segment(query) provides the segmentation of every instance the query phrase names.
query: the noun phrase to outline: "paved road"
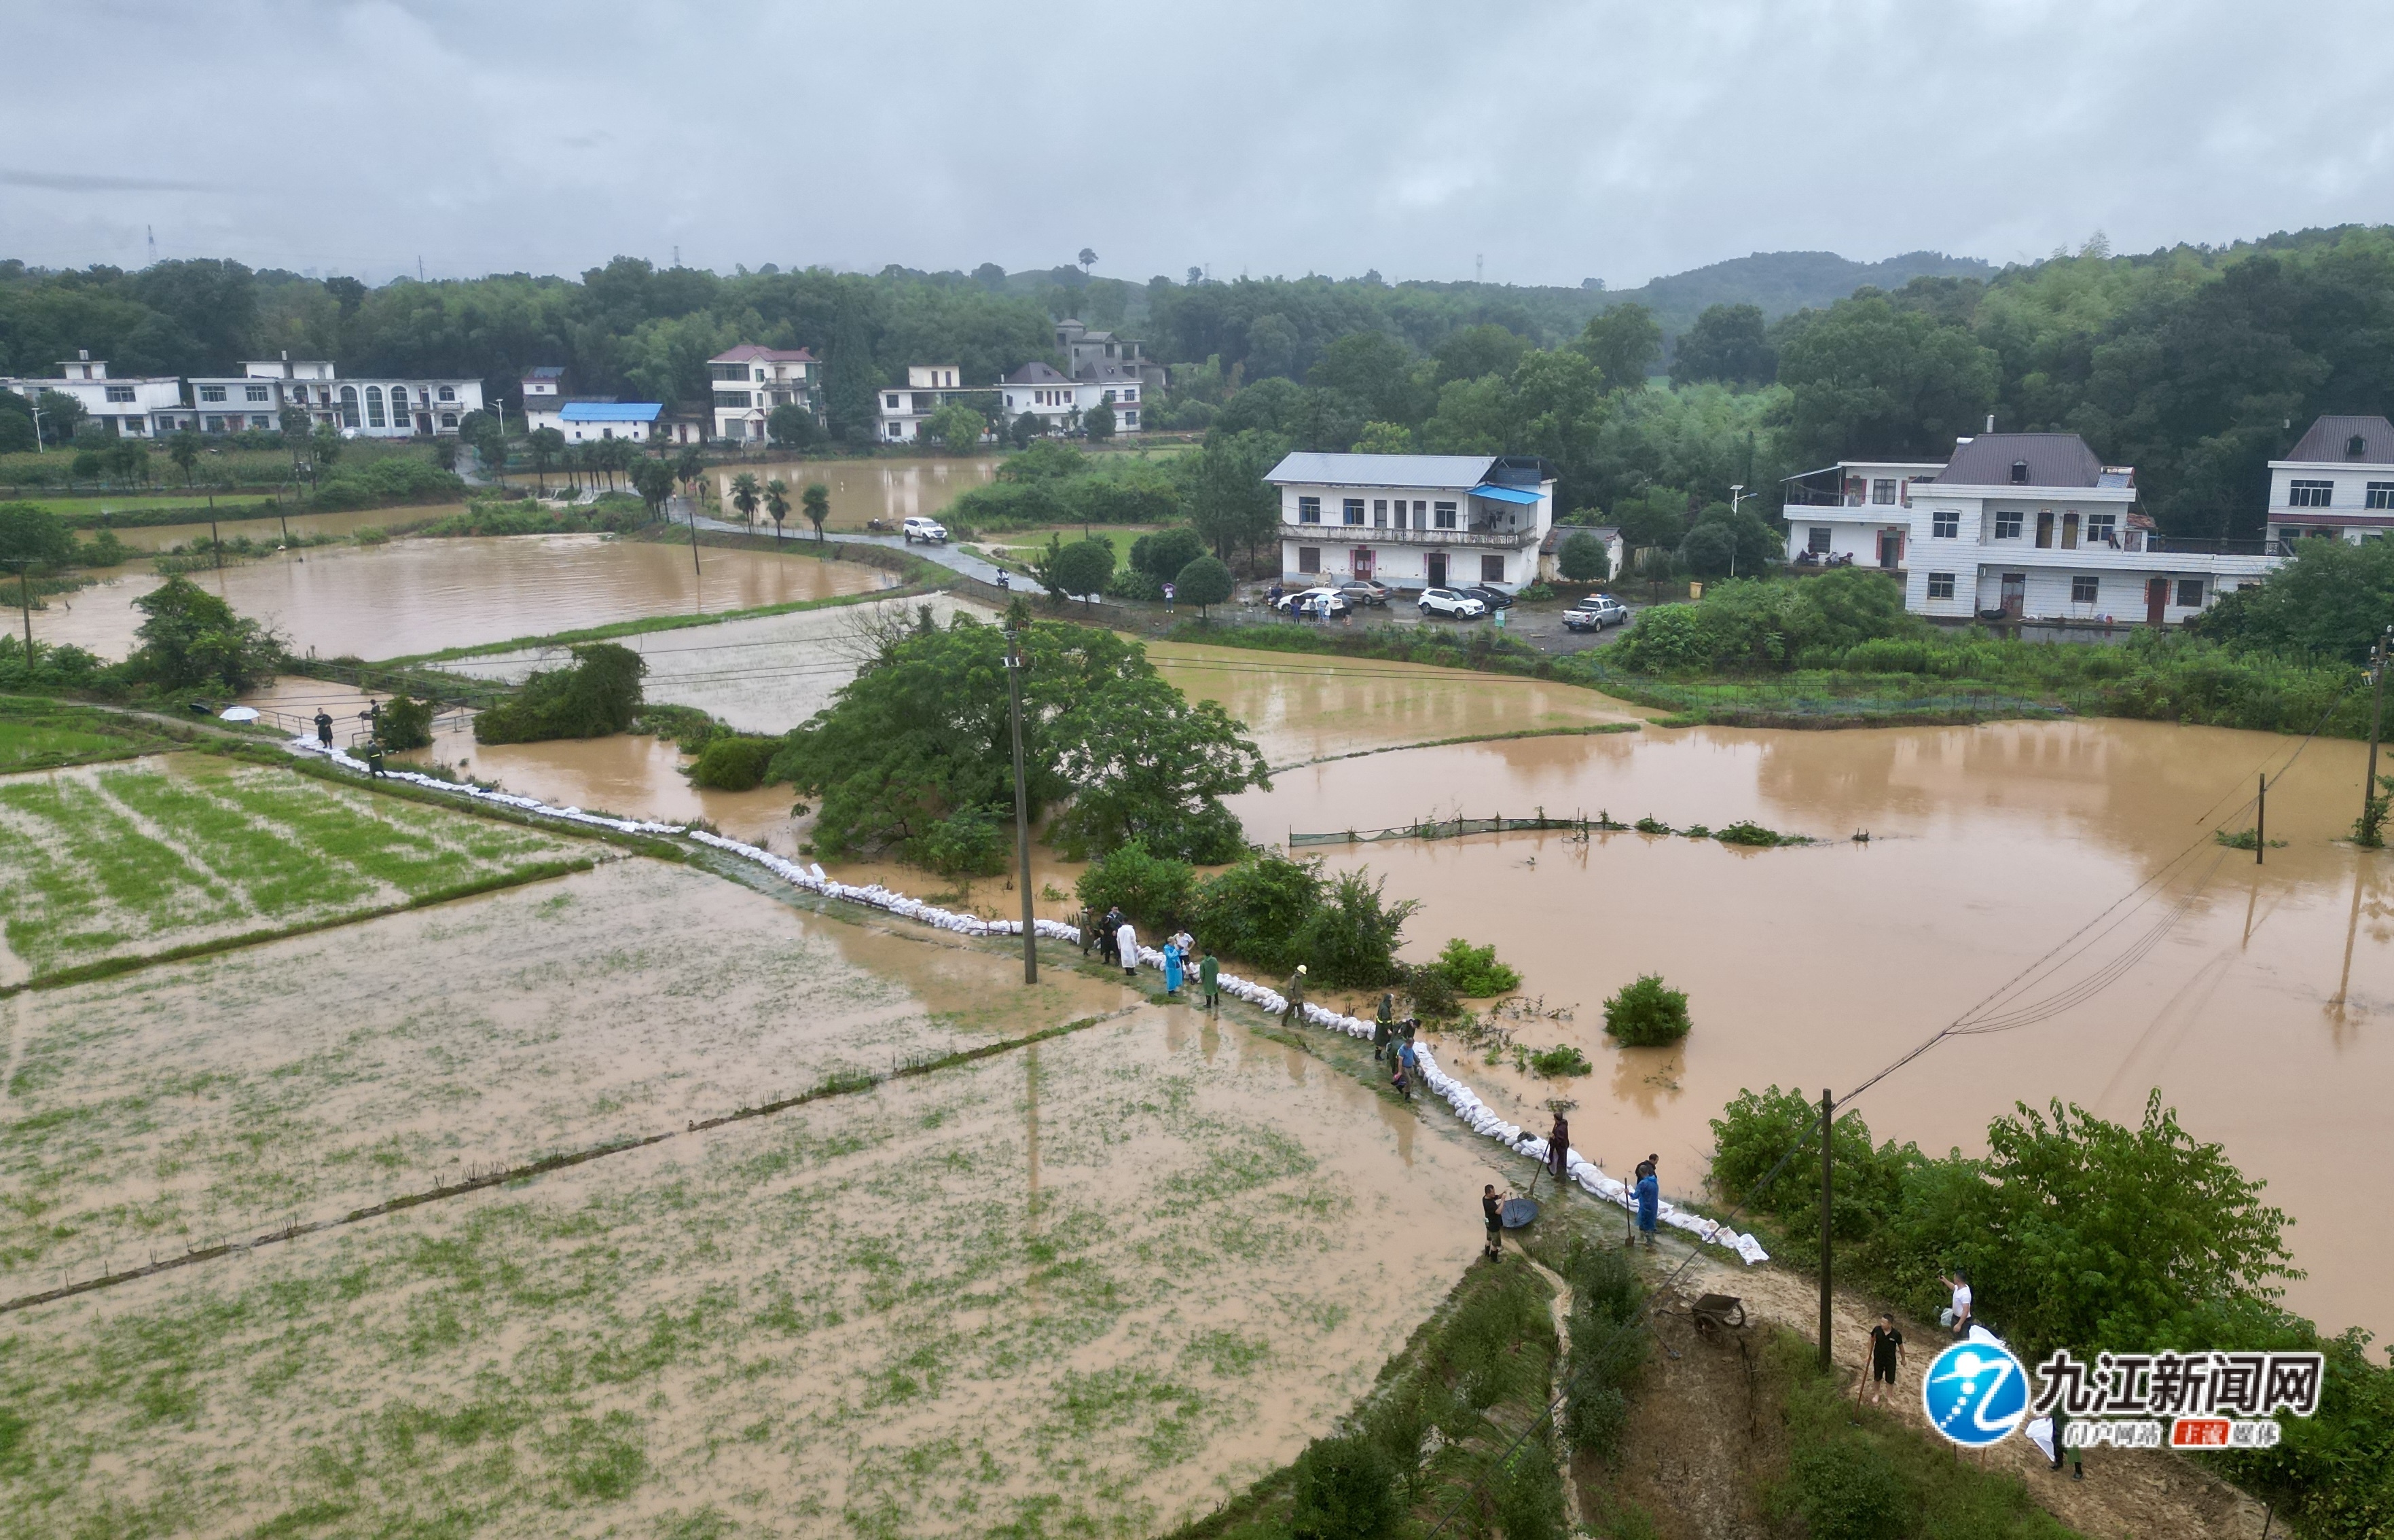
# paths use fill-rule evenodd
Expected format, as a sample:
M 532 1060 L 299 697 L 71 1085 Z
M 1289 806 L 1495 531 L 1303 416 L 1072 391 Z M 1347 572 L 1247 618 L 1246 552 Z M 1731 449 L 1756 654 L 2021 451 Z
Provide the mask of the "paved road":
M 823 538 L 832 543 L 875 546 L 894 549 L 901 549 L 985 583 L 996 585 L 1002 573 L 995 565 L 954 545 L 909 543 L 901 535 L 827 532 Z M 744 535 L 757 534 L 756 528 L 703 516 L 696 520 L 699 530 Z M 1046 591 L 1033 580 L 1019 573 L 1006 573 L 1009 584 L 1035 598 Z

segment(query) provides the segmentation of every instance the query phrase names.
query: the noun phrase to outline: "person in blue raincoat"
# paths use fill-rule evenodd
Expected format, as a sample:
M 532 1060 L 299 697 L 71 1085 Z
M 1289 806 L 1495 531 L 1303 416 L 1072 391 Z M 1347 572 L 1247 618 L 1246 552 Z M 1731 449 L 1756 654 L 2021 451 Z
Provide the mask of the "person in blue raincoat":
M 1643 1165 L 1636 1185 L 1638 1226 L 1646 1246 L 1650 1248 L 1654 1246 L 1659 1206 L 1659 1180 L 1651 1165 Z
M 1165 992 L 1168 996 L 1176 996 L 1183 984 L 1183 957 L 1177 939 L 1167 938 L 1163 948 Z

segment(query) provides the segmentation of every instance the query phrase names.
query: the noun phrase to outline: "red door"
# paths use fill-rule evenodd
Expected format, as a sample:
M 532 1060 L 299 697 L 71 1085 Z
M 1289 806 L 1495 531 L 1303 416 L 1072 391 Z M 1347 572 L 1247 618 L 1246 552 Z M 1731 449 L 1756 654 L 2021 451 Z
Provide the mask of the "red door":
M 2168 599 L 2169 584 L 2166 578 L 2151 578 L 2147 585 L 2147 624 L 2156 626 L 2164 625 L 2165 606 Z
M 1373 574 L 1375 563 L 1375 550 L 1370 547 L 1355 547 L 1350 552 L 1350 569 L 1352 576 L 1358 579 L 1368 580 Z

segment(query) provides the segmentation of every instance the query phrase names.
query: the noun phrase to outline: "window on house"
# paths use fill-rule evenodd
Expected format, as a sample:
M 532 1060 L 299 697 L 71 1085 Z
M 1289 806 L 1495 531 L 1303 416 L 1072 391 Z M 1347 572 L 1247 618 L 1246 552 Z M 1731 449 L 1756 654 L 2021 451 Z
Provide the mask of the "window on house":
M 380 388 L 370 386 L 365 389 L 365 403 L 367 426 L 378 428 L 384 427 L 386 421 L 383 397 Z
M 1483 555 L 1481 559 L 1481 582 L 1499 583 L 1505 581 L 1505 559 L 1502 556 Z
M 1298 552 L 1297 571 L 1302 573 L 1318 573 L 1321 570 L 1321 552 L 1319 548 L 1309 547 L 1302 547 Z
M 203 402 L 224 402 L 227 398 L 226 387 L 220 386 L 200 386 L 198 389 L 198 398 Z
M 1954 573 L 1931 572 L 1927 575 L 1927 597 L 1931 599 L 1951 599 L 1954 597 L 1955 578 Z
M 2072 603 L 2090 604 L 2097 602 L 2098 595 L 2098 580 L 2095 575 L 2073 575 L 2072 582 Z
M 746 391 L 715 391 L 714 396 L 714 405 L 718 410 L 745 410 L 751 406 L 751 393 Z
M 2010 473 L 2010 481 L 2014 484 L 2026 485 L 2029 480 L 2029 467 L 2024 459 L 2013 462 Z
M 1932 511 L 1932 538 L 1956 538 L 1958 534 L 1959 510 L 1948 509 L 1937 509 Z
M 1433 508 L 1434 527 L 1440 530 L 1453 530 L 1456 528 L 1457 505 L 1451 502 L 1437 502 Z
M 108 402 L 129 403 L 135 401 L 136 395 L 133 387 L 111 385 L 105 388 L 105 396 Z
M 443 402 L 451 402 L 456 401 L 454 387 L 443 386 L 439 388 L 439 400 Z
M 1375 527 L 1386 527 L 1388 505 L 1387 499 L 1374 499 L 1373 504 L 1373 522 Z
M 1832 530 L 1828 526 L 1812 526 L 1808 528 L 1807 549 L 1816 555 L 1827 555 L 1831 552 Z
M 1301 496 L 1298 499 L 1298 523 L 1303 524 L 1319 524 L 1321 520 L 1321 498 Z
M 272 419 L 267 415 L 253 415 L 250 418 L 250 426 L 256 430 L 265 430 L 272 428 Z
M 204 430 L 211 433 L 222 433 L 225 429 L 225 419 L 220 415 L 211 415 L 204 419 Z
M 2327 507 L 2332 505 L 2334 481 L 2295 480 L 2291 481 L 2289 491 L 2289 507 Z
M 1897 500 L 1897 484 L 1894 479 L 1879 479 L 1874 480 L 1872 486 L 1872 502 L 1875 505 L 1893 505 Z
M 445 428 L 455 428 L 458 425 L 458 414 L 452 412 L 445 412 L 441 415 L 441 426 Z
M 256 403 L 266 402 L 270 401 L 270 388 L 262 385 L 251 385 L 244 388 L 244 397 L 247 401 Z
M 1994 539 L 2017 539 L 2021 537 L 2023 516 L 2019 510 L 1998 510 L 1994 517 Z
M 761 383 L 767 381 L 768 377 L 767 370 L 760 366 L 755 368 L 753 377 L 755 383 Z
M 2380 510 L 2394 509 L 2394 482 L 2373 481 L 2366 484 L 2365 507 L 2370 509 Z
M 2201 608 L 2204 601 L 2204 584 L 2202 578 L 2184 578 L 2177 580 L 2176 586 L 2176 603 L 2182 608 Z
M 1359 498 L 1343 499 L 1343 522 L 1349 526 L 1361 526 L 1364 522 L 1365 501 Z
M 2120 516 L 2115 513 L 2091 513 L 2086 516 L 2086 543 L 2091 546 L 2117 546 L 2120 542 Z

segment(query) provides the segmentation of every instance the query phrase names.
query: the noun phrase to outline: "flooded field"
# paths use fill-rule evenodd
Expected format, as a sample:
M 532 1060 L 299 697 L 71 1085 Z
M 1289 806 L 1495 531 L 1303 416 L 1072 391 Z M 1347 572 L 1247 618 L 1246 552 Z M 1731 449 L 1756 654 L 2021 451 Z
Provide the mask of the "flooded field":
M 862 592 L 895 585 L 895 575 L 862 564 L 756 552 L 706 550 L 695 577 L 689 547 L 590 534 L 400 540 L 375 547 L 320 547 L 191 575 L 243 614 L 276 625 L 297 653 L 383 659 L 662 614 L 743 609 Z M 161 581 L 150 573 L 130 572 L 52 602 L 33 623 L 37 640 L 80 645 L 111 659 L 125 655 L 143 617 L 133 602 Z
M 1451 1283 L 1479 1242 L 1466 1193 L 1485 1175 L 1473 1152 L 1309 1057 L 1177 1007 L 1149 1007 L 1041 1046 L 301 1240 L 14 1315 L 0 1389 L 21 1419 L 12 1500 L 0 1510 L 0 1536 L 162 1530 L 217 1536 L 372 1516 L 382 1529 L 421 1528 L 468 1511 L 483 1535 L 816 1534 L 1151 1533 L 1207 1509 L 1295 1452 L 1348 1405 Z M 493 1051 L 519 1073 L 460 1064 L 445 1098 L 342 1092 L 313 1119 L 345 1147 L 341 1112 L 371 1107 L 403 1127 L 490 1119 L 500 1098 L 543 1121 L 623 1087 L 672 1125 L 698 1075 L 725 1091 L 824 1036 L 803 1020 L 756 1021 L 722 992 L 744 988 L 684 947 L 677 970 L 711 976 L 693 998 L 649 981 L 587 1046 L 573 1041 L 596 993 L 560 966 L 485 974 L 485 991 L 534 993 L 554 1027 L 544 1041 L 520 1004 Z M 1017 989 L 1006 958 L 954 952 L 947 983 L 969 1000 Z M 313 1063 L 310 1042 L 349 1042 L 284 1008 L 246 1086 L 281 1052 Z M 902 1009 L 876 979 L 826 1020 Z M 914 979 L 925 968 L 875 955 L 864 971 Z
M 831 513 L 825 528 L 835 531 L 862 531 L 876 518 L 893 525 L 907 517 L 938 517 L 964 492 L 991 481 L 1000 462 L 996 457 L 927 457 L 909 459 L 781 461 L 762 459 L 709 470 L 704 496 L 712 508 L 719 498 L 719 517 L 736 521 L 741 516 L 730 501 L 730 481 L 743 472 L 755 475 L 760 484 L 778 478 L 787 483 L 794 511 L 783 528 L 812 530 L 796 509 L 804 485 L 823 484 L 831 495 Z M 760 507 L 756 518 L 765 531 L 771 531 L 770 519 Z
M 10 1066 L 0 1133 L 0 1181 L 18 1200 L 0 1208 L 0 1298 L 33 1291 L 61 1269 L 82 1277 L 223 1234 L 258 1234 L 296 1214 L 312 1219 L 433 1186 L 436 1178 L 665 1129 L 805 1089 L 834 1074 L 886 1072 L 899 1060 L 940 1054 L 1119 1007 L 1134 997 L 1119 987 L 1058 972 L 1034 991 L 988 988 L 993 961 L 939 940 L 827 921 L 703 873 L 636 858 L 549 882 L 110 980 L 0 1001 Z
M 291 535 L 351 535 L 362 530 L 416 524 L 465 511 L 463 503 L 333 512 L 294 512 L 286 516 L 220 520 L 215 533 L 228 542 L 239 534 L 256 544 L 280 540 L 286 522 Z M 116 529 L 118 539 L 126 546 L 140 553 L 166 550 L 178 546 L 204 546 L 211 537 L 210 525 L 203 519 L 192 522 Z
M 1720 826 L 1743 817 L 1828 844 L 1767 851 L 1624 832 L 1582 844 L 1536 834 L 1325 849 L 1335 867 L 1367 863 L 1397 894 L 1422 900 L 1409 951 L 1424 956 L 1452 934 L 1495 944 L 1549 1007 L 1577 1006 L 1574 1020 L 1520 1026 L 1529 1046 L 1576 1041 L 1598 1068 L 1573 1086 L 1577 1141 L 1617 1171 L 1659 1151 L 1667 1191 L 1693 1192 L 1711 1142 L 1706 1122 L 1743 1086 L 1848 1087 L 1952 1020 L 2158 874 L 2156 888 L 2030 1002 L 2120 963 L 2120 979 L 2075 1008 L 2006 1032 L 1952 1039 L 1856 1103 L 1877 1136 L 1976 1150 L 1991 1115 L 2057 1097 L 2133 1122 L 2155 1085 L 2197 1137 L 2217 1140 L 2298 1222 L 2291 1244 L 2310 1277 L 2289 1287 L 2289 1302 L 2328 1325 L 2394 1329 L 2382 1279 L 2394 1265 L 2394 1239 L 2365 1217 L 2394 1207 L 2394 1173 L 2350 1157 L 2376 1139 L 2394 1070 L 2394 858 L 2337 844 L 2358 809 L 2361 744 L 2314 742 L 2270 795 L 2268 862 L 2212 845 L 2205 831 L 2250 796 L 2257 770 L 2285 764 L 2297 739 L 2156 724 L 2094 722 L 1781 734 L 1711 729 L 1457 746 L 1309 768 L 1237 801 L 1252 835 L 1397 824 L 1423 814 L 1596 813 Z M 1614 1050 L 1601 1034 L 1600 1000 L 1646 970 L 1690 992 L 1695 1032 L 1677 1050 Z M 1506 1088 L 1519 1105 L 1554 1093 L 1465 1059 L 1452 1065 L 1496 1102 Z M 2190 905 L 2139 961 L 2130 954 L 2181 902 Z

